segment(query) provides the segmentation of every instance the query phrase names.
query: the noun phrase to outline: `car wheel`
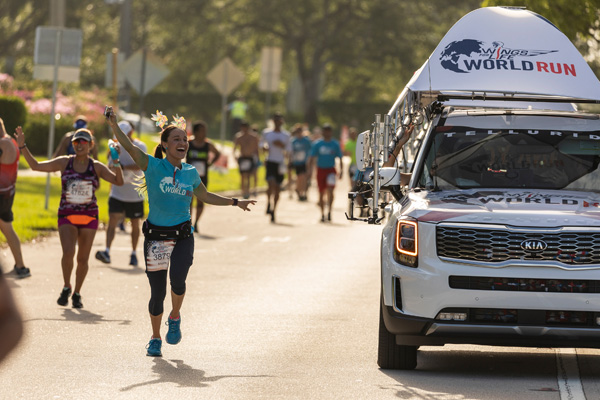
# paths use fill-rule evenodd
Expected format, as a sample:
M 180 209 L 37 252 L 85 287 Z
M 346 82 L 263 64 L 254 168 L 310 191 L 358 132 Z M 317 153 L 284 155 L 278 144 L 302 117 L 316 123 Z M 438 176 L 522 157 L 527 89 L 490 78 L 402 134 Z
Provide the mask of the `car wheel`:
M 383 305 L 380 303 L 379 337 L 378 350 L 378 358 L 377 362 L 380 368 L 385 369 L 390 369 L 411 370 L 416 368 L 417 362 L 417 346 L 396 345 L 396 336 L 389 332 L 385 326 L 382 310 Z

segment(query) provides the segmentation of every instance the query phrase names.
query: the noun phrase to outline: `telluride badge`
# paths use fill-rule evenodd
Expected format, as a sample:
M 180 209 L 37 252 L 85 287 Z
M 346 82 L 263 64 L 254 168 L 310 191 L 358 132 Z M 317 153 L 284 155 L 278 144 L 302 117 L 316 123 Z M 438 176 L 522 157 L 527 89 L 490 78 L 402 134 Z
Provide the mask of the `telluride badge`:
M 520 246 L 524 251 L 535 253 L 544 251 L 548 247 L 547 243 L 541 240 L 534 239 L 532 240 L 525 240 L 521 242 Z

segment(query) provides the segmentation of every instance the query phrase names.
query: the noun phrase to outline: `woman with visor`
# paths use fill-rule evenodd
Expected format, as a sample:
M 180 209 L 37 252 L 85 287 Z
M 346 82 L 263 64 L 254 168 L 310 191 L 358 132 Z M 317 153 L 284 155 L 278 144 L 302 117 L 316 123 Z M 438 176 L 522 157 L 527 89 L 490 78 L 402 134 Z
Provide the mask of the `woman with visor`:
M 20 127 L 17 127 L 15 137 L 21 152 L 32 170 L 47 172 L 61 171 L 62 190 L 60 203 L 58 211 L 58 230 L 63 254 L 61 261 L 64 282 L 64 286 L 57 302 L 61 306 L 67 305 L 69 297 L 72 292 L 72 307 L 77 308 L 82 308 L 81 289 L 89 268 L 89 257 L 98 226 L 98 207 L 95 193 L 99 185 L 100 177 L 112 184 L 119 186 L 123 184 L 123 174 L 118 159 L 114 160 L 110 168 L 98 161 L 90 157 L 90 151 L 95 144 L 91 132 L 86 129 L 78 129 L 73 135 L 71 141 L 75 151 L 74 155 L 56 157 L 46 161 L 38 162 L 28 149 L 25 140 L 25 135 Z M 71 286 L 71 275 L 74 265 L 74 258 L 76 254 L 76 245 L 78 245 L 74 292 Z

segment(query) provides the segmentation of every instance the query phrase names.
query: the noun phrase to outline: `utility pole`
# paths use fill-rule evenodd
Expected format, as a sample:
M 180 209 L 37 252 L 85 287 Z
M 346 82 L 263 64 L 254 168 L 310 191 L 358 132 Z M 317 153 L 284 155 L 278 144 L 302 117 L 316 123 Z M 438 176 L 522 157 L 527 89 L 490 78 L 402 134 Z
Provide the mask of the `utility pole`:
M 124 60 L 127 60 L 131 54 L 132 11 L 132 0 L 122 0 L 121 6 L 119 50 L 124 56 Z M 122 99 L 128 112 L 131 110 L 131 101 L 130 88 L 127 82 L 125 82 L 125 86 L 120 91 L 118 98 Z

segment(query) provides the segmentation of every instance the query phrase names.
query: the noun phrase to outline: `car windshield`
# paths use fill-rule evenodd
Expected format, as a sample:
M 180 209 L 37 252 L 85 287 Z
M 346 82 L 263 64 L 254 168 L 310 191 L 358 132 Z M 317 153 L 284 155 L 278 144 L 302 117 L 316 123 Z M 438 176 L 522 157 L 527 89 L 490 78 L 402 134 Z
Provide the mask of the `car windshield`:
M 478 188 L 528 188 L 600 191 L 600 173 L 597 168 L 600 161 L 600 123 L 597 118 L 583 118 L 548 115 L 507 115 L 494 115 L 464 116 L 457 118 L 448 118 L 435 127 L 425 149 L 425 162 L 419 176 L 418 185 L 423 188 L 438 190 Z

